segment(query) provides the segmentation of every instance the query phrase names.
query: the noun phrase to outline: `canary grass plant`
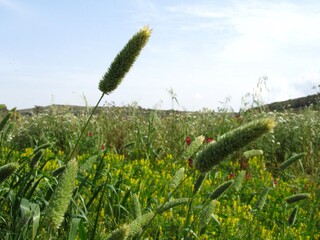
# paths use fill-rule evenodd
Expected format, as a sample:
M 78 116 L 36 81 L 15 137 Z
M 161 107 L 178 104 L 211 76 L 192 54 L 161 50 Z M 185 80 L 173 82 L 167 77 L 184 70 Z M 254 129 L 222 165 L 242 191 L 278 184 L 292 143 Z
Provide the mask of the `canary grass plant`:
M 12 150 L 5 145 L 4 136 L 0 142 L 0 201 L 3 210 L 0 214 L 0 239 L 7 239 L 170 239 L 271 239 L 290 239 L 294 238 L 309 239 L 320 237 L 316 230 L 320 225 L 317 207 L 320 202 L 320 193 L 316 184 L 309 183 L 303 178 L 292 177 L 286 173 L 299 163 L 302 167 L 304 159 L 310 156 L 310 151 L 301 151 L 284 158 L 275 168 L 275 174 L 271 174 L 265 164 L 267 153 L 276 149 L 275 138 L 279 124 L 283 124 L 273 114 L 256 118 L 252 121 L 227 120 L 227 114 L 217 115 L 202 113 L 203 118 L 197 123 L 194 117 L 187 116 L 192 124 L 187 127 L 181 127 L 183 116 L 174 115 L 173 119 L 166 117 L 160 118 L 157 112 L 152 112 L 147 119 L 136 121 L 130 117 L 137 115 L 136 109 L 125 115 L 128 121 L 114 120 L 112 128 L 106 128 L 106 136 L 120 134 L 117 140 L 118 146 L 112 151 L 92 129 L 103 129 L 108 123 L 107 116 L 101 115 L 94 119 L 94 114 L 105 95 L 111 94 L 121 83 L 150 37 L 152 30 L 148 27 L 144 27 L 133 36 L 115 58 L 99 83 L 98 89 L 103 93 L 95 106 L 84 121 L 76 140 L 65 152 L 61 149 L 51 150 L 55 142 L 46 142 L 34 148 L 26 148 L 22 151 Z M 14 110 L 8 113 L 0 123 L 0 133 L 9 132 L 9 122 L 14 114 Z M 162 144 L 168 143 L 168 147 L 155 146 L 161 130 L 165 132 Z M 94 138 L 100 139 L 98 143 L 100 150 L 89 152 L 90 147 L 95 146 Z M 201 130 L 205 126 L 210 129 L 196 135 L 195 127 L 196 123 Z M 174 144 L 180 147 L 174 157 L 169 151 Z M 124 128 L 127 134 L 136 138 L 125 140 L 120 128 Z M 80 148 L 85 141 L 91 143 L 85 148 Z M 170 133 L 176 137 L 167 141 Z M 187 135 L 193 129 L 194 137 Z M 210 124 L 214 117 L 216 124 Z M 181 141 L 186 136 L 186 143 Z M 273 148 L 268 148 L 270 141 Z M 243 160 L 246 164 L 239 164 Z

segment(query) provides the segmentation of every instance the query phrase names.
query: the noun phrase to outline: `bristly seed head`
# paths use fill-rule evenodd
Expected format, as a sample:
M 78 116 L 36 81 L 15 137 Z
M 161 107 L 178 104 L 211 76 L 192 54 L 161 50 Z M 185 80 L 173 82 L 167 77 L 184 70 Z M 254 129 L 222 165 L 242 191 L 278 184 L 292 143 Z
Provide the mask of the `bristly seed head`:
M 265 118 L 258 120 L 254 121 L 239 127 L 223 135 L 219 138 L 213 144 L 209 144 L 204 150 L 197 155 L 193 162 L 194 167 L 203 173 L 208 172 L 215 166 L 216 166 L 228 156 L 238 150 L 255 140 L 264 134 L 271 131 L 275 126 L 275 122 L 273 118 Z
M 118 54 L 110 66 L 108 70 L 100 81 L 99 84 L 99 90 L 105 94 L 109 94 L 117 88 L 126 74 L 130 69 L 143 48 L 146 44 L 151 35 L 152 30 L 147 26 L 145 26 L 131 38 L 122 50 Z

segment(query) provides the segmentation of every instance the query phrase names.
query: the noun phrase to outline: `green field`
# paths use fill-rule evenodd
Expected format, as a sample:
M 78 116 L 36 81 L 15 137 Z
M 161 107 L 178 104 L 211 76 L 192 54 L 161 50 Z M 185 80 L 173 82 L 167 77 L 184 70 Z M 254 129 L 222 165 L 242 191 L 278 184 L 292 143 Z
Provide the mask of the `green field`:
M 53 107 L 46 112 L 25 117 L 14 110 L 1 112 L 0 131 L 0 239 L 204 239 L 320 239 L 320 217 L 320 163 L 320 118 L 319 105 L 293 111 L 272 112 L 266 111 L 261 107 L 234 114 L 222 109 L 217 112 L 206 110 L 195 112 L 185 112 L 150 110 L 144 111 L 135 105 L 124 107 L 107 106 L 94 113 L 102 99 L 116 89 L 150 36 L 150 31 L 146 26 L 133 37 L 118 55 L 99 84 L 102 95 L 95 107 L 86 109 L 76 115 L 66 109 Z
M 48 208 L 64 175 L 66 163 L 84 124 L 89 116 L 86 112 L 78 116 L 68 113 L 62 114 L 63 109 L 52 108 L 51 112 L 26 117 L 13 113 L 1 130 L 1 146 L 0 150 L 1 178 L 5 176 L 4 166 L 14 163 L 18 163 L 13 174 L 1 182 L 0 200 L 2 205 L 0 225 L 1 239 L 31 239 L 35 237 L 45 239 L 106 239 L 111 232 L 122 227 L 130 232 L 130 226 L 142 224 L 130 236 L 153 239 L 179 239 L 183 238 L 208 239 L 319 239 L 320 216 L 319 163 L 320 126 L 318 111 L 306 109 L 297 113 L 286 112 L 278 113 L 251 112 L 238 116 L 222 112 L 218 113 L 207 111 L 187 113 L 173 111 L 164 113 L 156 110 L 144 112 L 135 106 L 120 108 L 109 106 L 92 118 L 80 141 L 79 147 L 75 156 L 78 167 L 76 176 L 67 181 L 75 181 L 58 229 L 53 223 Z M 206 173 L 200 190 L 194 192 L 194 186 L 202 174 L 191 163 L 201 151 L 218 142 L 224 134 L 259 119 L 264 119 L 274 117 L 277 124 L 274 129 L 248 144 L 227 154 L 213 169 Z M 217 187 L 233 180 L 233 184 L 220 196 L 212 199 L 210 196 Z M 286 199 L 297 194 L 302 194 L 301 199 L 289 204 Z M 288 223 L 290 215 L 297 207 L 298 211 L 295 221 Z M 282 169 L 281 164 L 295 156 L 293 163 Z M 259 205 L 260 197 L 268 190 L 264 201 Z M 250 154 L 251 149 L 260 150 Z M 172 209 L 168 204 L 173 204 Z

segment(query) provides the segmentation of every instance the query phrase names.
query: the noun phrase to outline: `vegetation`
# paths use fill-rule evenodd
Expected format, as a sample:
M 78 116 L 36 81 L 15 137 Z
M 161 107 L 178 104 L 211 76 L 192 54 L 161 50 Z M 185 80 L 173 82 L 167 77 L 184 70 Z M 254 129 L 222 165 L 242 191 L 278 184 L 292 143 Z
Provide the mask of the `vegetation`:
M 241 111 L 239 116 L 222 110 L 217 113 L 207 110 L 191 113 L 151 111 L 143 112 L 134 104 L 123 109 L 108 105 L 96 115 L 93 114 L 103 97 L 114 91 L 130 68 L 151 34 L 150 28 L 142 28 L 128 43 L 115 59 L 99 84 L 102 95 L 95 107 L 76 116 L 72 114 L 59 114 L 60 110 L 53 107 L 51 112 L 22 117 L 14 109 L 2 115 L 0 126 L 0 201 L 2 208 L 0 215 L 0 239 L 201 239 L 319 239 L 320 217 L 319 160 L 320 132 L 319 111 L 312 107 L 296 112 L 288 110 L 283 112 Z

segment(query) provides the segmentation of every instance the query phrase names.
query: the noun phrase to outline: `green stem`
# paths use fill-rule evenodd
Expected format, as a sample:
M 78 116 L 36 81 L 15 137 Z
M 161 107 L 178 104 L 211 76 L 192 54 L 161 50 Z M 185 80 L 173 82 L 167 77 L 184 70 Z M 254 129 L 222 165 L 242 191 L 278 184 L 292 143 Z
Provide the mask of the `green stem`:
M 162 209 L 165 204 L 165 203 L 169 201 L 173 195 L 182 184 L 196 171 L 194 170 L 192 170 L 177 186 L 169 195 L 164 202 L 158 209 Z M 150 225 L 157 215 L 158 215 L 159 211 L 155 211 L 155 213 L 153 217 L 152 217 L 148 223 L 143 229 L 137 238 L 139 240 L 142 236 L 143 234 Z
M 184 229 L 188 228 L 188 230 L 184 235 L 183 240 L 184 238 L 185 240 L 188 235 L 194 222 L 194 220 L 190 227 L 188 227 L 189 223 L 190 223 L 191 209 L 194 197 L 196 193 L 193 193 L 193 194 L 188 204 L 188 211 L 186 219 L 184 226 L 183 230 Z
M 75 145 L 72 150 L 67 161 L 68 163 L 74 156 L 75 158 L 76 153 L 78 150 L 79 145 L 81 140 L 88 125 L 90 121 L 93 116 L 93 115 L 101 101 L 105 94 L 106 93 L 102 93 L 101 97 L 100 98 L 95 106 L 92 111 L 90 115 L 82 129 L 80 135 L 77 140 Z

